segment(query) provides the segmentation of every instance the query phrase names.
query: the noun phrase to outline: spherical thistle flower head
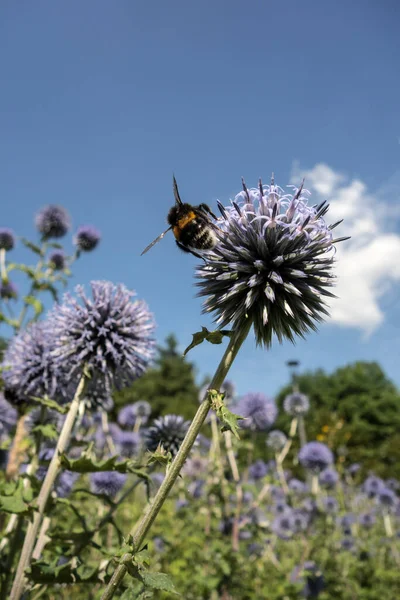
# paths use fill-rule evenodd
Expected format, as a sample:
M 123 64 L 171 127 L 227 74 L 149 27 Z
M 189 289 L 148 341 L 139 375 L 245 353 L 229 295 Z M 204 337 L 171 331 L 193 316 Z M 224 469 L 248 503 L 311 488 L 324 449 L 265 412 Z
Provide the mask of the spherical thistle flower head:
M 0 228 L 0 250 L 2 250 L 9 251 L 13 249 L 15 245 L 15 237 L 14 233 L 11 229 L 7 228 Z
M 273 400 L 261 393 L 248 393 L 240 399 L 236 408 L 237 413 L 245 418 L 239 422 L 242 428 L 254 431 L 264 431 L 269 429 L 273 424 L 277 416 L 277 407 Z
M 171 452 L 172 456 L 173 456 L 177 453 L 190 425 L 190 421 L 185 421 L 183 417 L 178 415 L 165 415 L 154 420 L 152 425 L 147 430 L 145 434 L 145 445 L 150 452 L 154 452 L 160 444 L 166 452 Z
M 74 242 L 78 250 L 86 252 L 92 251 L 98 244 L 100 242 L 101 236 L 100 232 L 94 227 L 89 225 L 79 227 L 74 237 Z
M 355 546 L 355 542 L 353 538 L 350 536 L 346 536 L 341 540 L 340 545 L 341 549 L 345 551 L 350 551 L 354 550 Z
M 335 497 L 331 496 L 326 496 L 328 497 L 323 498 L 323 505 L 326 513 L 331 514 L 337 513 L 339 509 L 339 505 L 337 500 Z
M 398 499 L 396 493 L 392 490 L 384 486 L 378 493 L 378 501 L 381 507 L 386 509 L 393 508 L 398 504 Z
M 182 469 L 182 474 L 195 479 L 206 472 L 208 462 L 207 458 L 200 456 L 194 456 L 187 459 Z
M 275 517 L 271 525 L 271 530 L 280 538 L 286 540 L 290 539 L 295 531 L 295 527 L 292 512 L 287 510 L 286 512 Z
M 266 463 L 261 459 L 259 459 L 249 466 L 249 477 L 254 480 L 258 480 L 261 479 L 267 475 L 268 471 L 268 467 Z
M 307 413 L 310 407 L 309 398 L 304 394 L 297 392 L 293 392 L 285 397 L 283 404 L 284 411 L 288 414 L 294 417 L 298 417 L 303 415 Z
M 130 384 L 144 373 L 153 355 L 154 349 L 154 322 L 145 302 L 131 299 L 136 295 L 123 285 L 116 285 L 106 281 L 95 281 L 91 283 L 92 299 L 86 296 L 81 286 L 76 287 L 78 300 L 66 293 L 63 303 L 54 307 L 49 317 L 55 341 L 54 355 L 58 363 L 66 365 L 70 377 L 81 375 L 84 364 L 92 376 L 88 388 L 95 386 L 103 386 L 105 392 L 109 393 L 114 387 L 120 389 Z
M 377 496 L 385 487 L 384 483 L 382 479 L 374 475 L 370 475 L 364 482 L 363 487 L 364 492 L 371 498 Z
M 297 336 L 316 329 L 316 324 L 329 314 L 323 298 L 334 296 L 328 289 L 333 283 L 332 267 L 334 259 L 334 243 L 341 240 L 334 240 L 332 230 L 338 223 L 328 226 L 323 218 L 329 208 L 325 201 L 321 205 L 309 206 L 307 198 L 308 192 L 302 186 L 291 194 L 286 194 L 272 180 L 271 185 L 263 186 L 260 180 L 258 188 L 247 189 L 243 181 L 243 189 L 227 209 L 219 205 L 224 218 L 217 223 L 222 232 L 217 233 L 219 242 L 213 250 L 205 254 L 205 263 L 196 270 L 200 291 L 198 295 L 207 297 L 204 304 L 204 312 L 214 312 L 218 326 L 239 330 L 248 318 L 253 325 L 257 343 L 268 347 L 274 333 L 281 342 L 286 338 L 292 341 Z
M 134 426 L 138 419 L 140 419 L 142 424 L 146 424 L 149 417 L 151 413 L 151 407 L 149 403 L 145 401 L 138 401 L 138 402 L 124 406 L 118 413 L 117 419 L 119 424 L 124 427 L 134 427 Z
M 56 250 L 50 254 L 49 257 L 49 262 L 51 267 L 55 270 L 63 270 L 66 266 L 66 258 L 65 253 L 61 250 Z
M 16 285 L 12 282 L 10 281 L 2 281 L 4 282 L 0 282 L 0 298 L 7 300 L 12 299 L 16 299 L 18 295 L 18 289 Z
M 321 485 L 327 488 L 333 488 L 339 480 L 339 476 L 336 470 L 332 468 L 327 468 L 321 472 L 319 476 L 319 481 Z
M 90 483 L 91 491 L 95 494 L 102 494 L 112 498 L 121 490 L 124 485 L 127 478 L 125 474 L 120 473 L 113 471 L 107 471 L 103 472 L 90 473 Z
M 295 494 L 303 494 L 307 492 L 307 485 L 303 482 L 295 478 L 291 478 L 288 484 L 289 489 Z
M 299 462 L 304 467 L 315 472 L 321 472 L 333 463 L 333 455 L 330 449 L 325 444 L 318 442 L 309 442 L 302 447 L 298 455 Z
M 32 324 L 26 329 L 18 333 L 11 341 L 6 350 L 3 361 L 3 377 L 6 393 L 11 394 L 15 403 L 31 402 L 30 396 L 44 397 L 46 395 L 53 399 L 60 401 L 68 399 L 65 375 L 62 365 L 57 365 L 52 354 L 54 347 L 54 337 L 47 321 Z
M 366 529 L 369 529 L 373 527 L 376 521 L 376 519 L 375 515 L 371 512 L 367 512 L 360 515 L 358 520 L 361 526 Z
M 115 442 L 116 442 L 117 449 L 122 457 L 129 458 L 136 456 L 139 452 L 142 443 L 141 436 L 137 433 L 132 432 L 128 431 L 122 431 L 120 430 L 116 436 Z
M 56 238 L 63 237 L 68 231 L 71 225 L 70 218 L 66 210 L 62 206 L 54 205 L 48 205 L 41 209 L 36 216 L 35 221 L 36 227 L 42 235 L 43 239 Z
M 266 445 L 270 448 L 276 453 L 282 450 L 286 443 L 287 439 L 286 435 L 282 432 L 278 430 L 273 430 L 267 435 Z
M 3 394 L 4 393 L 0 392 L 0 442 L 3 436 L 7 436 L 14 428 L 16 424 L 17 420 L 17 412 L 15 408 L 5 399 Z

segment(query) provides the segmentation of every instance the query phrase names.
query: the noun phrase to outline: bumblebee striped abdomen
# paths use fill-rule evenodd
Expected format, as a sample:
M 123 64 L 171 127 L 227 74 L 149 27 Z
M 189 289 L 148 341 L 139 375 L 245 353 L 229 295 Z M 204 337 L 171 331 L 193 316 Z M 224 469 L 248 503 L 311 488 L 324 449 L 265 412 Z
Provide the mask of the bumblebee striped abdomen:
M 178 232 L 179 238 L 175 233 L 175 227 L 174 231 L 175 236 L 178 241 L 185 246 L 201 250 L 205 250 L 214 248 L 216 244 L 216 236 L 212 229 L 210 228 L 207 220 L 196 214 L 195 217 L 185 223 L 184 227 L 180 228 Z

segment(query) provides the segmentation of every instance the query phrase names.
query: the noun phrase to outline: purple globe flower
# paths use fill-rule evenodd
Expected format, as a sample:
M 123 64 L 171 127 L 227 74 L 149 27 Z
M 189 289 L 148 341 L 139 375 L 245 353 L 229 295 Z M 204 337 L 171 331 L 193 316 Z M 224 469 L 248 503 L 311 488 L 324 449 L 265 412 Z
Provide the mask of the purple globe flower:
M 141 438 L 139 434 L 128 431 L 122 431 L 120 430 L 116 437 L 116 445 L 119 452 L 122 457 L 131 458 L 137 455 L 140 449 L 141 445 Z
M 182 416 L 174 415 L 166 415 L 154 420 L 152 426 L 148 428 L 145 434 L 145 445 L 150 452 L 154 452 L 160 444 L 166 452 L 171 452 L 172 456 L 173 456 L 177 453 L 190 425 L 190 421 L 185 421 Z
M 86 252 L 94 250 L 100 241 L 101 237 L 100 232 L 94 227 L 90 225 L 79 227 L 76 234 L 74 238 L 74 242 L 78 249 Z
M 323 499 L 324 510 L 325 508 L 326 513 L 330 514 L 337 513 L 339 509 L 339 505 L 338 502 L 335 497 L 329 496 L 328 496 Z
M 283 449 L 285 445 L 287 440 L 286 435 L 282 432 L 278 430 L 273 430 L 268 434 L 266 442 L 267 446 L 272 449 L 275 453 L 279 452 Z
M 5 399 L 3 394 L 4 393 L 0 392 L 0 442 L 3 437 L 7 437 L 14 428 L 16 424 L 17 420 L 17 412 L 15 408 Z
M 280 538 L 285 540 L 290 539 L 295 531 L 295 526 L 292 512 L 289 510 L 280 515 L 276 516 L 271 525 L 271 530 Z
M 253 431 L 264 431 L 269 429 L 273 424 L 277 416 L 277 408 L 273 400 L 261 393 L 248 393 L 239 400 L 237 407 L 237 412 L 246 419 L 239 422 L 243 429 L 249 429 Z
M 12 282 L 10 281 L 2 281 L 4 282 L 0 282 L 0 298 L 7 300 L 12 299 L 16 299 L 18 295 L 18 289 L 16 285 Z
M 11 229 L 7 228 L 0 228 L 0 250 L 2 250 L 9 251 L 13 249 L 15 245 L 15 237 L 14 233 Z
M 295 494 L 302 494 L 306 492 L 307 491 L 307 487 L 305 483 L 295 478 L 291 478 L 288 484 L 289 489 Z
M 373 527 L 376 521 L 376 518 L 374 514 L 370 512 L 366 512 L 366 513 L 361 514 L 359 518 L 359 522 L 362 527 L 366 529 L 369 529 Z
M 283 404 L 284 411 L 293 417 L 298 417 L 303 415 L 307 413 L 310 407 L 309 398 L 304 394 L 297 392 L 293 392 L 285 397 Z
M 145 401 L 138 401 L 138 402 L 124 406 L 118 413 L 118 421 L 121 426 L 126 427 L 133 427 L 135 424 L 138 418 L 140 419 L 142 424 L 146 424 L 147 420 L 151 413 L 151 407 L 149 403 Z
M 86 297 L 81 286 L 75 288 L 80 302 L 66 293 L 63 304 L 55 306 L 49 318 L 55 342 L 53 354 L 57 363 L 65 365 L 71 377 L 79 377 L 85 364 L 93 377 L 88 387 L 103 386 L 108 394 L 113 387 L 120 389 L 130 384 L 144 373 L 153 355 L 154 347 L 153 333 L 154 329 L 154 321 L 144 301 L 132 300 L 136 293 L 121 285 L 117 285 L 104 281 L 93 281 L 91 285 L 93 299 Z
M 47 397 L 61 401 L 69 399 L 67 383 L 63 366 L 56 363 L 53 356 L 54 344 L 53 332 L 49 326 L 48 322 L 33 323 L 25 330 L 17 334 L 11 341 L 6 350 L 3 361 L 3 377 L 7 398 L 17 403 L 30 401 L 30 396 Z
M 333 238 L 332 230 L 339 222 L 328 227 L 323 218 L 329 208 L 325 201 L 318 206 L 309 206 L 303 186 L 294 191 L 294 195 L 286 194 L 272 181 L 270 186 L 263 186 L 260 180 L 258 188 L 247 189 L 243 181 L 243 189 L 227 209 L 219 205 L 224 218 L 218 225 L 222 232 L 217 234 L 220 241 L 213 250 L 205 253 L 205 263 L 197 269 L 199 296 L 207 296 L 203 311 L 215 313 L 217 322 L 222 329 L 230 325 L 235 330 L 240 329 L 248 318 L 253 323 L 257 343 L 269 346 L 274 333 L 280 341 L 287 338 L 293 341 L 296 336 L 316 329 L 316 324 L 328 314 L 323 297 L 334 296 L 328 289 L 333 284 L 331 271 L 334 260 L 334 244 L 341 240 Z
M 253 463 L 249 468 L 249 477 L 254 480 L 258 480 L 261 479 L 267 475 L 268 471 L 268 466 L 263 460 L 259 459 Z
M 335 486 L 339 479 L 339 476 L 336 470 L 332 468 L 327 468 L 321 472 L 319 476 L 319 481 L 321 485 L 327 488 L 331 488 Z
M 333 455 L 330 449 L 325 444 L 318 442 L 309 442 L 302 447 L 298 455 L 298 459 L 302 466 L 313 471 L 318 472 L 322 471 L 333 463 Z
M 182 472 L 185 475 L 194 479 L 197 479 L 198 477 L 206 472 L 208 462 L 207 458 L 200 456 L 196 456 L 187 459 L 183 467 Z
M 361 467 L 360 464 L 356 463 L 354 463 L 348 467 L 348 473 L 352 476 L 356 475 L 358 471 L 359 471 Z
M 102 494 L 112 498 L 114 498 L 124 485 L 126 480 L 126 475 L 113 471 L 107 471 L 103 472 L 90 473 L 90 483 L 92 492 L 96 494 Z
M 391 508 L 395 507 L 398 503 L 398 499 L 395 492 L 387 487 L 384 487 L 378 491 L 378 501 L 382 508 Z
M 353 550 L 355 546 L 355 542 L 353 538 L 350 536 L 346 536 L 341 540 L 340 545 L 342 550 L 347 551 L 351 551 Z
M 385 486 L 382 479 L 374 475 L 370 475 L 365 481 L 363 485 L 364 490 L 367 495 L 372 498 L 379 494 L 381 490 L 383 490 Z
M 40 210 L 35 219 L 35 223 L 38 230 L 44 239 L 53 238 L 59 238 L 64 236 L 68 231 L 71 225 L 69 216 L 67 212 L 63 207 L 56 205 L 48 205 Z
M 65 253 L 61 250 L 56 250 L 50 254 L 49 259 L 50 266 L 55 270 L 63 270 L 66 266 L 66 258 Z

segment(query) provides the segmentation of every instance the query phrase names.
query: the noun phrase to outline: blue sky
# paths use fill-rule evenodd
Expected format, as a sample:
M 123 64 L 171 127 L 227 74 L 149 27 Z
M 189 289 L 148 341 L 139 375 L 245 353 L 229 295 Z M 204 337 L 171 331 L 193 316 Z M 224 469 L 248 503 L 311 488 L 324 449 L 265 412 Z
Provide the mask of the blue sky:
M 251 187 L 274 171 L 277 184 L 284 186 L 306 174 L 306 185 L 317 199 L 329 197 L 334 214 L 344 215 L 353 241 L 338 256 L 338 304 L 332 306 L 332 320 L 297 346 L 275 344 L 269 352 L 256 348 L 252 338 L 246 342 L 231 373 L 240 393 L 260 390 L 273 396 L 288 379 L 285 361 L 297 357 L 305 369 L 331 369 L 359 359 L 379 361 L 391 378 L 400 385 L 399 355 L 400 215 L 400 85 L 398 75 L 400 45 L 398 30 L 400 7 L 396 0 L 346 2 L 225 0 L 149 2 L 88 0 L 57 3 L 46 0 L 17 3 L 5 0 L 0 6 L 0 68 L 2 87 L 0 98 L 0 226 L 11 226 L 18 234 L 32 237 L 34 212 L 47 203 L 63 204 L 70 212 L 75 227 L 90 222 L 100 229 L 104 238 L 98 250 L 75 264 L 73 283 L 87 283 L 93 278 L 125 283 L 147 301 L 157 320 L 159 342 L 173 330 L 183 347 L 191 341 L 191 333 L 211 324 L 210 318 L 201 315 L 201 300 L 194 298 L 193 271 L 197 259 L 177 251 L 171 234 L 143 258 L 139 253 L 165 226 L 165 216 L 172 202 L 171 179 L 175 172 L 183 198 L 194 204 L 206 201 L 215 208 L 217 198 L 226 204 L 240 189 L 241 175 Z M 222 353 L 222 347 L 201 346 L 191 353 L 200 377 L 212 372 Z M 15 261 L 26 257 L 20 248 L 13 251 Z

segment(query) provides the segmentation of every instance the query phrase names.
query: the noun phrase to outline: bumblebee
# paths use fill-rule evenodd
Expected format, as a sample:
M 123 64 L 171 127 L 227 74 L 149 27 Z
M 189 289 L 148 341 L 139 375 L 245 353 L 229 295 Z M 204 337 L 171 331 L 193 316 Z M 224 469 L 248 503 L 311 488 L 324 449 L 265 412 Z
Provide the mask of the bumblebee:
M 218 238 L 215 232 L 220 229 L 212 222 L 211 218 L 218 220 L 207 204 L 201 204 L 197 206 L 193 206 L 188 203 L 183 203 L 180 197 L 177 184 L 175 177 L 173 177 L 173 191 L 175 200 L 175 204 L 169 211 L 167 220 L 169 227 L 144 249 L 141 255 L 143 255 L 162 239 L 168 231 L 172 230 L 175 237 L 176 243 L 181 250 L 188 252 L 199 258 L 204 258 L 194 250 L 209 250 L 214 248 L 218 242 Z

